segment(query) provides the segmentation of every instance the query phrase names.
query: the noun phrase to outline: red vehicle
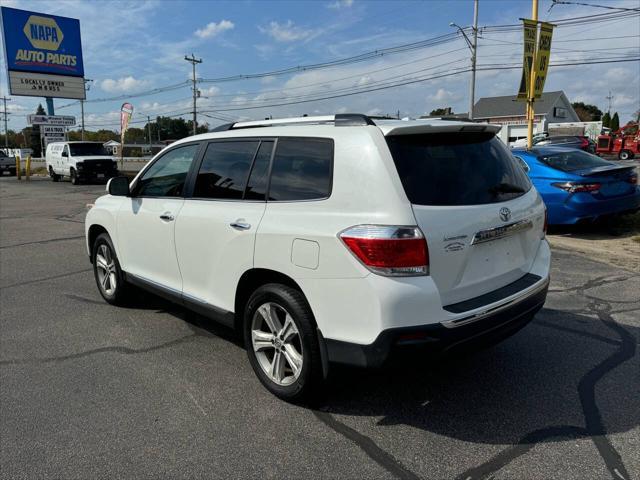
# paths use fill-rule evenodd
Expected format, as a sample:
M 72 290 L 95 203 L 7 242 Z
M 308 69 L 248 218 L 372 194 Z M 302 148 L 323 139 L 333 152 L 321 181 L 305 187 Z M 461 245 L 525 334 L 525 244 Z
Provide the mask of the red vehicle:
M 640 134 L 638 122 L 630 122 L 618 130 L 607 134 L 599 135 L 596 149 L 596 153 L 601 154 L 617 154 L 620 160 L 626 160 L 634 158 L 635 155 L 640 155 Z

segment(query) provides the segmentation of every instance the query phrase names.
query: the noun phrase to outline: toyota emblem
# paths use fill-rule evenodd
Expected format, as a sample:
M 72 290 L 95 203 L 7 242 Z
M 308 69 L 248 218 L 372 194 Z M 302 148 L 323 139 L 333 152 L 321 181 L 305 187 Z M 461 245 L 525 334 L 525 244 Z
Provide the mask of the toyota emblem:
M 502 207 L 499 212 L 499 215 L 502 221 L 506 222 L 507 221 L 511 218 L 511 213 L 510 209 L 506 207 Z

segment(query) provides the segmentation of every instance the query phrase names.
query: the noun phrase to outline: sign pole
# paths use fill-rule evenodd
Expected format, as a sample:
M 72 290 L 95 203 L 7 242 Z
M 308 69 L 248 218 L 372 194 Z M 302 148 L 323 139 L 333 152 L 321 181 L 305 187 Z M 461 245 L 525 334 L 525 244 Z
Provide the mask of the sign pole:
M 49 97 L 46 97 L 45 100 L 46 100 L 47 110 L 47 114 L 51 116 L 55 115 L 54 110 L 54 105 L 53 98 Z
M 529 79 L 528 99 L 527 100 L 527 118 L 528 122 L 527 139 L 527 147 L 528 149 L 532 148 L 533 134 L 533 126 L 535 113 L 534 110 L 534 89 L 536 70 L 535 68 L 531 68 Z M 538 0 L 532 0 L 532 20 L 537 22 L 538 18 Z

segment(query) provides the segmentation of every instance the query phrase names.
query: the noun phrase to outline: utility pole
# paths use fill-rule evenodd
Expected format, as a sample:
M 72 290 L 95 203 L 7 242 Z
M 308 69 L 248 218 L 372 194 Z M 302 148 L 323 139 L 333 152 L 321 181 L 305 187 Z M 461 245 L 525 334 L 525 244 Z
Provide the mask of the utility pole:
M 449 26 L 456 27 L 463 36 L 471 53 L 471 76 L 470 85 L 468 119 L 474 119 L 475 90 L 476 72 L 477 48 L 478 26 L 478 12 L 479 0 L 474 0 L 474 17 L 472 29 L 473 41 L 470 40 L 463 28 L 453 22 L 450 22 Z
M 535 58 L 530 73 L 529 86 L 529 90 L 527 102 L 527 110 L 526 108 L 528 122 L 527 137 L 527 148 L 530 149 L 533 144 L 533 127 L 535 114 L 534 109 L 535 94 L 534 90 L 536 74 Z M 538 21 L 538 0 L 532 0 L 532 20 L 536 22 Z
M 196 135 L 197 131 L 197 115 L 196 104 L 198 93 L 196 85 L 196 64 L 202 63 L 202 59 L 196 59 L 193 53 L 190 57 L 185 56 L 184 59 L 192 64 L 192 81 L 193 85 L 192 89 L 193 93 L 193 135 Z
M 84 99 L 80 99 L 81 107 L 81 140 L 84 141 L 85 139 L 85 128 L 84 105 Z M 84 79 L 84 84 L 85 92 L 89 92 L 92 80 L 93 79 Z M 86 97 L 86 93 L 85 93 L 85 97 Z
M 7 106 L 6 102 L 12 100 L 10 99 L 5 96 L 2 97 L 3 100 L 4 110 L 3 109 L 4 119 L 5 143 L 5 148 L 8 148 L 8 128 L 7 124 L 8 120 L 8 116 L 9 114 L 7 110 Z
M 151 136 L 150 121 L 150 117 L 148 114 L 147 116 L 148 121 L 147 126 L 148 139 L 149 147 L 149 153 L 152 154 L 152 143 Z
M 608 113 L 610 114 L 611 109 L 612 101 L 614 97 L 614 95 L 613 97 L 610 89 L 609 91 L 609 95 L 605 97 L 608 101 Z
M 473 120 L 474 116 L 475 92 L 476 67 L 477 53 L 478 25 L 478 14 L 479 0 L 474 0 L 474 13 L 473 36 L 473 44 L 471 64 L 472 71 L 471 74 L 470 96 L 469 119 Z

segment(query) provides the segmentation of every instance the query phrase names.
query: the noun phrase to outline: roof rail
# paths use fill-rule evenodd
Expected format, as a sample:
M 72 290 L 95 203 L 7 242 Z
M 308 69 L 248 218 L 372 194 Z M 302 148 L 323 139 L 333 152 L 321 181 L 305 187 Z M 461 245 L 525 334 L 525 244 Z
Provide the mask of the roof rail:
M 363 114 L 350 114 L 343 113 L 339 114 L 322 116 L 311 116 L 287 118 L 230 123 L 221 125 L 213 129 L 212 132 L 218 132 L 238 129 L 262 127 L 303 124 L 329 124 L 333 123 L 336 126 L 360 126 L 375 125 L 372 119 Z

